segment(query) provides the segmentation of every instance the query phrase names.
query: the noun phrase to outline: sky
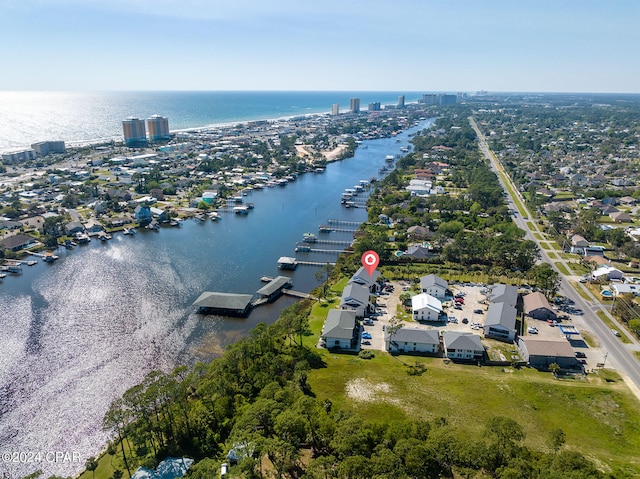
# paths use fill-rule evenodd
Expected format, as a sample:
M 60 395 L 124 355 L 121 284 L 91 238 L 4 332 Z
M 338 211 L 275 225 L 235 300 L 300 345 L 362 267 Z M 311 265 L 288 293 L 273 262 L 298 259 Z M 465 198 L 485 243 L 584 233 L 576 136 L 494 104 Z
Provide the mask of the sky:
M 525 92 L 587 92 L 640 93 L 640 0 L 184 0 L 0 0 L 0 90 L 265 90 L 420 91 L 471 92 L 479 90 Z

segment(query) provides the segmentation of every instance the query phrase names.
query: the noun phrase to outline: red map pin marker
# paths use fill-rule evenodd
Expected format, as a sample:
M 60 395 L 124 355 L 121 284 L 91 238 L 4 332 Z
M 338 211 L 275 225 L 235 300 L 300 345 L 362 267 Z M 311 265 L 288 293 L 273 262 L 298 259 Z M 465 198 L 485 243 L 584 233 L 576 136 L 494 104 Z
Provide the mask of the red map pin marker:
M 368 274 L 372 276 L 375 270 L 379 263 L 379 257 L 377 253 L 373 250 L 369 250 L 364 252 L 361 258 L 361 262 Z

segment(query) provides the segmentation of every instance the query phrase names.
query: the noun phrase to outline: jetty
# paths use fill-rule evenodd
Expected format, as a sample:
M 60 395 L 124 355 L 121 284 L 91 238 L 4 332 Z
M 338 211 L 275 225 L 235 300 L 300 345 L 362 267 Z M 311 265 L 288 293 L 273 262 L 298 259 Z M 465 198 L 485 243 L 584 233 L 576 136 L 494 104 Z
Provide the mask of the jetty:
M 283 289 L 291 286 L 291 278 L 284 276 L 278 276 L 274 278 L 256 292 L 259 298 L 266 298 L 267 302 L 271 302 L 278 298 L 282 293 Z
M 357 222 L 344 220 L 336 219 L 330 219 L 326 222 L 330 225 L 337 225 L 356 226 L 360 226 L 361 222 Z

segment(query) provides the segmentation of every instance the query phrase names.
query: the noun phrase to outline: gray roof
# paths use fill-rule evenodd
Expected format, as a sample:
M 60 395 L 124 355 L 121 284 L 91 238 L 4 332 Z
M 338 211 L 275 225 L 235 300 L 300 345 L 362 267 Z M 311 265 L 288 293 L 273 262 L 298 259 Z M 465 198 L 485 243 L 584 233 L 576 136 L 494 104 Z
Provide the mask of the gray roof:
M 10 249 L 20 247 L 32 243 L 36 242 L 35 238 L 30 236 L 21 234 L 9 236 L 0 242 L 4 247 Z
M 192 304 L 196 306 L 205 308 L 233 310 L 243 310 L 247 308 L 253 297 L 252 295 L 246 294 L 211 292 L 205 292 Z
M 448 349 L 465 350 L 478 351 L 483 352 L 484 348 L 481 341 L 480 336 L 476 335 L 472 333 L 451 331 L 443 331 L 443 339 L 444 347 Z
M 485 328 L 498 325 L 511 330 L 515 330 L 516 318 L 517 312 L 515 306 L 503 302 L 499 303 L 490 303 L 485 320 Z
M 354 282 L 360 284 L 364 284 L 370 287 L 379 278 L 381 273 L 374 269 L 373 275 L 369 275 L 369 274 L 364 267 L 360 267 L 360 269 L 354 274 L 350 280 L 350 282 Z
M 370 292 L 367 287 L 356 283 L 350 283 L 344 288 L 341 300 L 341 305 L 345 304 L 347 300 L 354 300 L 366 307 L 369 303 Z
M 497 284 L 492 286 L 488 297 L 491 302 L 496 303 L 504 302 L 512 306 L 516 306 L 518 297 L 518 291 L 516 287 L 511 285 Z
M 433 330 L 422 329 L 404 328 L 404 327 L 395 332 L 391 339 L 398 342 L 410 342 L 424 344 L 439 344 L 440 340 L 438 330 L 432 329 Z
M 351 339 L 353 336 L 356 323 L 356 318 L 355 311 L 348 311 L 335 309 L 331 309 L 328 314 L 323 327 L 322 336 L 327 337 L 343 339 Z
M 257 291 L 257 295 L 266 296 L 270 296 L 279 290 L 291 284 L 291 278 L 284 276 L 278 276 Z
M 436 285 L 443 288 L 448 288 L 448 284 L 447 281 L 434 274 L 430 274 L 420 278 L 420 284 L 421 288 L 428 288 Z

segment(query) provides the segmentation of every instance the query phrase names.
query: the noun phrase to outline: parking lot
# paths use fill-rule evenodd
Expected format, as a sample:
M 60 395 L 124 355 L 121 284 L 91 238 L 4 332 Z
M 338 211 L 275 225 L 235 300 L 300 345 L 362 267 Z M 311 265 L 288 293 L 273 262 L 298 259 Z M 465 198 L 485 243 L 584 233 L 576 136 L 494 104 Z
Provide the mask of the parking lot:
M 470 284 L 454 283 L 449 285 L 449 289 L 456 295 L 463 299 L 456 304 L 455 300 L 444 302 L 442 307 L 450 320 L 446 323 L 433 323 L 403 322 L 403 327 L 419 329 L 432 329 L 473 333 L 483 338 L 483 330 L 488 304 L 485 294 L 487 286 L 479 284 Z M 389 325 L 389 321 L 397 314 L 400 296 L 404 288 L 410 287 L 409 282 L 391 282 L 394 291 L 384 293 L 377 298 L 377 313 L 363 325 L 363 331 L 371 335 L 371 339 L 365 339 L 365 344 L 361 344 L 362 349 L 386 350 L 384 342 L 384 329 Z M 552 326 L 546 321 L 526 318 L 523 335 L 534 335 L 543 339 L 556 340 L 564 338 L 557 326 Z M 553 307 L 561 318 L 559 325 L 572 325 L 582 330 L 582 318 L 579 311 L 574 310 L 570 304 L 561 304 Z M 595 363 L 600 361 L 599 350 L 590 349 L 582 337 L 578 336 L 571 344 L 576 352 L 585 354 L 585 358 L 578 358 L 589 367 L 595 367 Z M 536 327 L 537 333 L 527 332 L 528 327 Z

